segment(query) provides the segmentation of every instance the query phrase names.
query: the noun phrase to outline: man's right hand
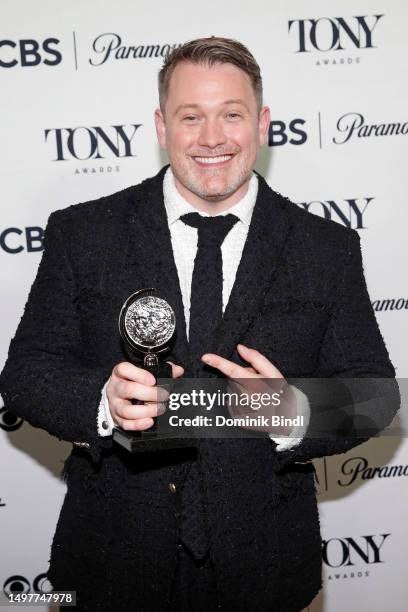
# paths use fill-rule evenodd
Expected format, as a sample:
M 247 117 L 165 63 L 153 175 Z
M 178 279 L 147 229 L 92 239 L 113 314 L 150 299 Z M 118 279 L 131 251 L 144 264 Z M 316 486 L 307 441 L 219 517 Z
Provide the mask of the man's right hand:
M 129 362 L 121 362 L 114 367 L 106 389 L 110 412 L 114 422 L 124 430 L 142 431 L 151 428 L 154 422 L 152 418 L 164 413 L 165 409 L 165 403 L 168 399 L 169 395 L 165 389 L 155 386 L 156 382 L 155 377 L 147 371 Z M 168 362 L 172 368 L 172 378 L 180 378 L 184 372 L 184 367 Z M 132 399 L 143 403 L 136 405 L 132 403 Z

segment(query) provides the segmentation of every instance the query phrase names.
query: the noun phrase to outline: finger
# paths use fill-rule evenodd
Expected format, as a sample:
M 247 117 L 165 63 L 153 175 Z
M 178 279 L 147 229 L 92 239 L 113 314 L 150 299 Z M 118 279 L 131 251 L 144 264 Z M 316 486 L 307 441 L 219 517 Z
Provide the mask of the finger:
M 243 378 L 248 377 L 248 369 L 241 366 L 216 354 L 206 353 L 201 358 L 203 362 L 217 369 L 223 373 L 230 378 Z
M 245 346 L 241 344 L 237 344 L 237 348 L 240 355 L 246 361 L 260 374 L 265 377 L 270 378 L 283 378 L 283 377 L 279 370 L 263 355 L 258 351 L 254 349 Z
M 182 366 L 174 364 L 173 362 L 167 361 L 168 364 L 171 365 L 172 369 L 172 378 L 177 378 L 181 377 L 184 373 L 184 369 Z
M 144 369 L 136 366 L 129 362 L 122 362 L 113 367 L 113 372 L 117 377 L 147 385 L 154 385 L 156 382 L 155 377 L 151 373 Z
M 125 381 L 118 384 L 118 396 L 122 399 L 134 399 L 143 401 L 158 402 L 166 402 L 169 398 L 169 392 L 162 387 L 153 386 L 153 387 L 134 382 Z
M 120 427 L 125 430 L 136 431 L 142 431 L 148 429 L 153 426 L 154 422 L 153 418 L 146 418 L 142 419 L 130 420 L 118 418 L 117 420 Z
M 165 411 L 165 405 L 162 403 L 145 403 L 147 404 L 135 405 L 125 405 L 121 407 L 117 410 L 118 417 L 128 420 L 151 418 L 156 417 L 162 415 Z

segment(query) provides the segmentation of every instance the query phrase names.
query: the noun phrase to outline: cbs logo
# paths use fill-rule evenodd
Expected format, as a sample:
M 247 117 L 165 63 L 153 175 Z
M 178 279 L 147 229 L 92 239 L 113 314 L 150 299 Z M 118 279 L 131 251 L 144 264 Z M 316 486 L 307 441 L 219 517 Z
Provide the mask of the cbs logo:
M 307 141 L 307 132 L 301 127 L 305 125 L 306 121 L 300 118 L 295 118 L 287 124 L 283 121 L 279 120 L 270 121 L 268 136 L 268 146 L 281 146 L 286 144 L 301 145 Z
M 14 575 L 5 580 L 3 587 L 3 593 L 7 596 L 32 592 L 45 594 L 52 592 L 53 588 L 45 573 L 41 573 L 35 577 L 32 583 L 25 577 L 20 575 Z
M 23 419 L 20 417 L 18 417 L 4 407 L 3 402 L 0 395 L 0 428 L 8 432 L 17 430 L 21 427 L 23 423 Z
M 43 240 L 44 232 L 42 228 L 37 226 L 29 226 L 24 228 L 24 230 L 16 227 L 9 227 L 0 232 L 0 249 L 1 249 L 10 254 L 16 254 L 25 250 L 28 252 L 35 252 L 43 250 Z
M 39 42 L 33 39 L 21 39 L 17 41 L 6 39 L 0 40 L 0 67 L 7 68 L 11 68 L 19 65 L 22 67 L 29 67 L 36 66 L 42 63 L 49 66 L 54 66 L 59 64 L 62 60 L 62 53 L 56 48 L 60 41 L 56 38 L 48 38 L 43 41 Z

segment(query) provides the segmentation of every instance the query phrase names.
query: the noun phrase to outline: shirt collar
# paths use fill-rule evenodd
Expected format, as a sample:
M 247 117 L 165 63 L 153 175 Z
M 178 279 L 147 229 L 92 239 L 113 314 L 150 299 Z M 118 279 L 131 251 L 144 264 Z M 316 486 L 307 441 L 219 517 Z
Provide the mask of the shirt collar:
M 184 199 L 177 189 L 170 165 L 164 176 L 163 185 L 164 202 L 169 226 L 179 219 L 184 213 L 197 212 L 203 216 L 209 216 L 208 214 L 197 210 L 189 203 Z M 230 214 L 236 215 L 241 222 L 249 226 L 257 196 L 258 188 L 258 182 L 256 174 L 254 172 L 249 182 L 248 190 L 242 199 L 229 209 L 219 214 L 220 216 Z

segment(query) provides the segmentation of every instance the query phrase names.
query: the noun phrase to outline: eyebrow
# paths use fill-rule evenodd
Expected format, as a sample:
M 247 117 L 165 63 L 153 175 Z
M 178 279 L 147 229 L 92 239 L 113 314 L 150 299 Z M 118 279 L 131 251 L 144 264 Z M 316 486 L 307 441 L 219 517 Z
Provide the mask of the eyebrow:
M 223 102 L 222 105 L 235 104 L 240 104 L 244 106 L 248 111 L 249 109 L 246 103 L 241 99 L 230 99 Z M 191 103 L 185 103 L 187 104 L 183 104 L 179 105 L 175 111 L 175 115 L 176 114 L 181 110 L 189 108 L 199 108 L 199 104 Z

